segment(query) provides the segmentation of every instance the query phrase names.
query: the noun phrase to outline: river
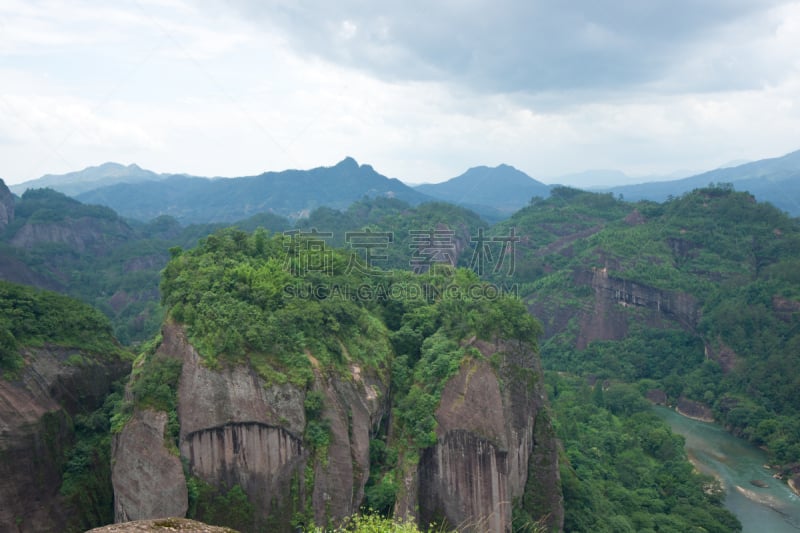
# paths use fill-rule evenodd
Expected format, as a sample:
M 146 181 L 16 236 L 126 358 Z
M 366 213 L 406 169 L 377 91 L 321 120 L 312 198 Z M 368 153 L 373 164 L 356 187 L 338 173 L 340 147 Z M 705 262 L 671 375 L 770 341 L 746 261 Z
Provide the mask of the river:
M 655 406 L 656 413 L 670 425 L 673 431 L 686 437 L 686 452 L 698 469 L 721 480 L 726 490 L 725 506 L 741 520 L 744 533 L 797 533 L 800 529 L 800 499 L 783 481 L 772 478 L 773 471 L 764 468 L 767 458 L 765 452 L 742 439 L 735 437 L 716 424 L 697 421 L 683 416 L 671 409 Z M 764 488 L 752 484 L 752 479 L 769 485 Z

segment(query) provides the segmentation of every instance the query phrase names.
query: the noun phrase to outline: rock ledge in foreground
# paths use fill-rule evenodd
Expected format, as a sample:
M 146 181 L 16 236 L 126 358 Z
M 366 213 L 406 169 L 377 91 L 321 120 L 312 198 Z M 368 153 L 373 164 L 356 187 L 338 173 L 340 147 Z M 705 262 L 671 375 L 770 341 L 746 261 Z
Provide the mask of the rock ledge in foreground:
M 171 532 L 194 533 L 239 533 L 235 530 L 224 527 L 212 526 L 196 521 L 183 518 L 160 518 L 162 519 L 142 520 L 114 524 L 90 530 L 86 533 L 138 533 L 155 532 L 162 533 Z

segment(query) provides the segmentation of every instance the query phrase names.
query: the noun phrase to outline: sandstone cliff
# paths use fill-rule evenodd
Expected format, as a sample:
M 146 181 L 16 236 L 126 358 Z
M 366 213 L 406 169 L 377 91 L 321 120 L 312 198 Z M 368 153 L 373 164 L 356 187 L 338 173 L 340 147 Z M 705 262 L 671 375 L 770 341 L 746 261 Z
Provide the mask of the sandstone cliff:
M 606 268 L 578 269 L 572 274 L 572 283 L 577 291 L 586 291 L 589 296 L 579 308 L 538 299 L 530 306 L 533 316 L 542 317 L 546 338 L 565 330 L 573 318 L 578 327 L 576 334 L 576 348 L 582 349 L 595 340 L 621 340 L 627 335 L 632 318 L 627 310 L 633 308 L 639 311 L 636 320 L 650 327 L 659 328 L 680 327 L 693 332 L 701 316 L 700 304 L 692 295 L 681 292 L 664 290 L 611 275 Z
M 102 362 L 74 350 L 48 346 L 23 350 L 26 365 L 13 380 L 0 378 L 0 503 L 0 531 L 61 531 L 65 522 L 67 510 L 59 493 L 65 451 L 73 441 L 72 417 L 77 413 L 88 412 L 100 406 L 110 390 L 113 381 L 123 376 L 128 370 L 128 365 L 117 358 Z
M 551 529 L 560 529 L 563 525 L 563 509 L 558 466 L 558 446 L 547 415 L 538 357 L 529 349 L 518 343 L 500 342 L 493 344 L 478 341 L 473 344 L 486 359 L 468 359 L 445 386 L 436 415 L 438 425 L 436 445 L 423 451 L 419 464 L 406 471 L 405 495 L 398 503 L 396 512 L 401 515 L 414 515 L 417 508 L 420 524 L 443 520 L 460 531 L 501 532 L 511 531 L 512 506 L 518 505 L 533 519 L 545 521 Z M 487 360 L 497 355 L 503 356 L 499 369 L 495 369 Z
M 255 512 L 253 528 L 267 527 L 272 531 L 292 531 L 292 524 L 335 524 L 360 510 L 370 470 L 370 439 L 390 413 L 388 383 L 377 374 L 350 363 L 346 373 L 324 371 L 309 352 L 315 375 L 310 390 L 301 390 L 290 383 L 267 383 L 249 363 L 208 368 L 188 339 L 183 326 L 167 323 L 162 330 L 163 340 L 154 357 L 178 359 L 182 364 L 177 389 L 178 450 L 164 438 L 168 413 L 139 409 L 114 442 L 113 477 L 116 521 L 185 515 L 188 503 L 183 471 L 221 491 L 241 486 Z M 438 444 L 422 452 L 419 462 L 403 474 L 411 480 L 397 505 L 397 514 L 416 517 L 422 524 L 440 518 L 467 531 L 510 532 L 512 504 L 520 505 L 531 517 L 544 519 L 554 529 L 562 527 L 563 517 L 556 442 L 547 414 L 537 354 L 517 343 L 472 341 L 484 357 L 467 360 L 459 372 L 447 382 L 436 414 Z M 305 401 L 312 392 L 323 400 L 319 416 L 328 430 L 326 446 L 314 450 L 307 437 L 309 417 Z M 493 357 L 503 361 L 497 370 L 487 361 Z
M 304 440 L 306 417 L 304 403 L 307 393 L 288 383 L 267 384 L 248 363 L 211 369 L 205 366 L 180 325 L 166 324 L 163 330 L 163 341 L 156 356 L 181 360 L 182 366 L 178 387 L 179 457 L 170 454 L 162 436 L 167 414 L 138 411 L 115 440 L 113 476 L 116 521 L 186 514 L 187 496 L 181 461 L 185 463 L 189 474 L 220 490 L 227 490 L 237 485 L 243 489 L 256 512 L 255 525 L 268 524 L 272 531 L 290 531 L 293 516 L 309 509 L 316 524 L 336 523 L 359 510 L 369 472 L 369 438 L 380 418 L 387 415 L 387 383 L 352 364 L 349 376 L 328 375 L 317 369 L 312 389 L 324 396 L 324 407 L 321 416 L 330 427 L 330 441 L 323 453 L 313 453 Z M 141 498 L 143 492 L 152 493 L 154 498 Z
M 18 230 L 11 239 L 10 243 L 15 246 L 26 249 L 30 249 L 40 244 L 62 244 L 79 253 L 105 254 L 114 246 L 122 243 L 129 239 L 133 232 L 124 222 L 118 220 L 114 221 L 99 220 L 91 217 L 82 217 L 75 219 L 67 219 L 50 223 L 27 223 Z
M 3 231 L 7 225 L 13 221 L 14 217 L 14 197 L 2 179 L 0 179 L 0 231 Z

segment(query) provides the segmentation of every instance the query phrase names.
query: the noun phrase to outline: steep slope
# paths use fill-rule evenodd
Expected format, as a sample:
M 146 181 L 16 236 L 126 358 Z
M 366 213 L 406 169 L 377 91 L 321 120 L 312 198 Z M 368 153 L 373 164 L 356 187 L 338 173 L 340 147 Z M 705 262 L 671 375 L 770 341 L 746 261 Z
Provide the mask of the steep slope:
M 578 235 L 567 248 L 550 247 L 542 262 L 553 270 L 525 287 L 531 312 L 543 318 L 546 341 L 542 347 L 545 367 L 627 381 L 653 380 L 676 402 L 681 396 L 711 405 L 715 417 L 757 444 L 766 445 L 788 473 L 800 458 L 800 449 L 788 435 L 794 435 L 800 405 L 792 392 L 796 384 L 799 305 L 800 225 L 770 205 L 758 203 L 750 194 L 734 192 L 730 187 L 710 187 L 694 191 L 664 204 L 612 202 L 605 207 L 595 202 L 597 211 L 616 216 L 589 235 Z M 591 196 L 575 195 L 573 210 L 587 210 Z
M 9 223 L 13 222 L 14 216 L 14 199 L 12 194 L 1 178 L 0 181 L 0 232 L 2 232 Z
M 550 187 L 537 181 L 526 174 L 508 165 L 500 165 L 496 167 L 479 166 L 471 168 L 461 175 L 441 183 L 420 185 L 415 187 L 416 190 L 432 197 L 472 209 L 491 220 L 507 217 L 515 211 L 525 206 L 533 197 L 545 197 L 549 195 Z
M 107 207 L 86 205 L 50 189 L 30 189 L 15 204 L 15 220 L 0 232 L 0 279 L 63 292 L 100 308 L 112 320 L 117 338 L 126 344 L 151 338 L 159 329 L 162 317 L 158 304 L 159 275 L 169 258 L 169 249 L 176 246 L 193 246 L 199 238 L 219 229 L 219 225 L 182 227 L 174 218 L 163 216 L 146 223 L 127 222 Z M 289 220 L 274 215 L 263 214 L 238 222 L 241 227 L 252 229 L 261 227 L 280 232 L 291 226 Z
M 34 189 L 49 188 L 70 196 L 76 195 L 100 187 L 120 183 L 132 183 L 156 181 L 164 179 L 168 176 L 140 168 L 135 163 L 126 166 L 116 163 L 108 162 L 98 166 L 86 168 L 82 170 L 61 175 L 45 175 L 40 178 L 28 181 L 12 186 L 11 190 L 17 194 L 22 195 L 27 189 Z
M 354 269 L 347 253 L 319 248 L 315 240 L 228 230 L 208 237 L 197 249 L 176 255 L 165 269 L 162 290 L 170 313 L 159 340 L 137 363 L 119 419 L 127 421 L 114 439 L 114 486 L 117 520 L 180 514 L 245 530 L 289 531 L 298 526 L 335 525 L 364 506 L 449 524 L 473 523 L 480 531 L 506 531 L 511 523 L 512 502 L 531 522 L 545 518 L 558 530 L 562 515 L 556 446 L 549 424 L 535 346 L 537 326 L 518 301 L 508 298 L 473 298 L 468 288 L 481 282 L 467 271 L 420 275 L 385 272 L 380 276 Z M 445 494 L 442 482 L 452 477 L 487 480 L 467 494 Z M 484 404 L 494 415 L 491 435 L 477 419 L 465 419 L 463 406 Z M 457 449 L 484 453 L 490 463 L 459 462 Z M 317 270 L 318 254 L 330 261 L 330 270 Z M 237 501 L 227 513 L 220 513 L 220 504 Z M 142 498 L 141 494 L 164 494 L 159 488 L 168 487 L 167 496 Z M 187 464 L 187 481 L 180 464 Z
M 281 172 L 268 172 L 258 176 L 223 179 L 211 179 L 174 176 L 155 183 L 121 184 L 101 188 L 78 195 L 78 199 L 84 202 L 109 206 L 125 217 L 147 220 L 166 214 L 174 217 L 182 223 L 234 222 L 264 211 L 290 217 L 299 217 L 320 206 L 342 209 L 365 196 L 397 198 L 416 205 L 429 198 L 397 181 L 381 175 L 368 165 L 359 165 L 350 157 L 332 167 L 322 167 L 309 170 L 289 170 Z
M 67 297 L 0 282 L 0 435 L 0 529 L 7 531 L 74 531 L 98 524 L 89 517 L 111 511 L 102 507 L 103 494 L 109 494 L 110 483 L 101 473 L 109 467 L 103 461 L 80 453 L 91 451 L 88 440 L 81 441 L 84 449 L 76 451 L 76 427 L 85 423 L 81 420 L 102 405 L 111 389 L 112 382 L 126 374 L 129 367 L 124 354 L 113 339 L 107 321 L 97 312 Z M 101 456 L 108 458 L 107 452 L 100 450 Z
M 474 252 L 474 242 L 480 231 L 489 225 L 476 214 L 464 208 L 440 202 L 430 202 L 415 206 L 396 199 L 376 198 L 360 200 L 341 212 L 325 207 L 314 210 L 308 218 L 297 221 L 294 228 L 306 234 L 316 231 L 319 239 L 323 240 L 328 246 L 345 247 L 365 254 L 366 248 L 370 247 L 371 266 L 386 269 L 412 270 L 422 272 L 437 264 L 452 266 L 467 266 Z M 371 238 L 367 231 L 374 232 Z
M 769 202 L 793 216 L 800 216 L 800 151 L 796 151 L 783 156 L 756 161 L 733 167 L 717 169 L 693 176 L 677 180 L 621 186 L 607 189 L 615 194 L 622 194 L 628 200 L 645 200 L 663 201 L 673 196 L 677 196 L 697 188 L 705 187 L 712 183 L 732 183 L 736 190 L 750 192 L 760 201 Z
M 512 529 L 512 511 L 517 512 L 532 523 L 540 519 L 553 529 L 560 529 L 563 522 L 562 499 L 558 472 L 552 467 L 558 463 L 558 449 L 548 417 L 541 373 L 535 353 L 522 343 L 504 341 L 492 343 L 478 341 L 468 345 L 479 356 L 463 360 L 456 373 L 445 382 L 436 412 L 435 445 L 423 449 L 418 465 L 405 470 L 406 492 L 395 510 L 402 515 L 413 514 L 417 507 L 421 524 L 430 524 L 442 519 L 459 531 L 508 531 Z M 499 368 L 493 368 L 492 359 L 501 361 Z

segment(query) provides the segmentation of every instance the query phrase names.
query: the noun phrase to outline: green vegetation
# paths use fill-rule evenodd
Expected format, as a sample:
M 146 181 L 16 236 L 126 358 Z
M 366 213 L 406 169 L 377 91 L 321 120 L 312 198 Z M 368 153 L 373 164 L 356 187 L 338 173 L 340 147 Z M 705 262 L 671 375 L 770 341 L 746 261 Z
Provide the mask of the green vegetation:
M 22 358 L 27 348 L 59 348 L 51 353 L 70 353 L 61 364 L 80 367 L 103 363 L 115 363 L 130 357 L 114 339 L 108 319 L 92 307 L 66 296 L 0 281 L 0 379 L 18 379 L 26 361 Z M 54 463 L 62 467 L 62 481 L 60 492 L 68 512 L 62 529 L 68 533 L 81 531 L 113 521 L 113 494 L 111 484 L 111 443 L 109 420 L 111 414 L 121 399 L 121 385 L 117 384 L 114 390 L 98 408 L 97 402 L 86 400 L 75 406 L 78 412 L 50 411 L 41 418 L 45 431 L 41 437 L 48 447 L 48 453 L 57 454 Z M 84 391 L 75 391 L 75 396 L 83 398 Z
M 172 319 L 185 324 L 191 341 L 209 367 L 248 363 L 268 382 L 290 382 L 306 392 L 305 405 L 307 420 L 304 439 L 319 460 L 323 461 L 330 437 L 326 420 L 321 416 L 324 396 L 313 388 L 313 368 L 349 379 L 349 363 L 358 363 L 363 369 L 378 372 L 391 387 L 396 448 L 387 449 L 385 441 L 388 426 L 371 442 L 372 469 L 367 488 L 367 504 L 384 513 L 392 510 L 401 471 L 398 456 L 413 457 L 436 442 L 436 421 L 434 415 L 444 384 L 467 359 L 484 357 L 464 342 L 472 338 L 521 342 L 534 350 L 541 329 L 518 299 L 493 292 L 471 271 L 440 268 L 421 276 L 399 271 L 362 271 L 352 266 L 352 256 L 341 250 L 316 247 L 314 236 L 269 236 L 261 230 L 251 235 L 229 228 L 208 237 L 194 251 L 175 251 L 164 272 L 162 286 L 163 303 Z M 140 376 L 133 387 L 145 382 Z
M 107 319 L 95 309 L 66 296 L 0 281 L 0 371 L 9 372 L 12 376 L 24 363 L 19 350 L 23 347 L 41 346 L 49 344 L 78 349 L 106 359 L 122 355 L 123 351 L 114 339 Z
M 716 417 L 738 434 L 767 447 L 776 461 L 788 465 L 800 462 L 800 401 L 797 396 L 800 330 L 800 223 L 769 205 L 756 203 L 750 194 L 737 192 L 726 183 L 691 192 L 660 205 L 649 201 L 632 204 L 588 193 L 571 193 L 562 207 L 555 198 L 541 201 L 519 212 L 512 220 L 533 227 L 550 227 L 539 211 L 561 214 L 561 225 L 555 222 L 567 247 L 548 245 L 533 251 L 543 271 L 553 271 L 524 286 L 530 294 L 525 300 L 546 312 L 546 325 L 554 334 L 543 344 L 542 357 L 545 368 L 634 382 L 641 379 L 656 380 L 649 385 L 665 390 L 671 399 L 683 396 L 712 405 Z M 622 340 L 595 341 L 583 349 L 575 349 L 583 309 L 594 307 L 595 290 L 579 281 L 581 273 L 600 270 L 622 285 L 643 287 L 664 301 L 667 311 L 654 320 L 654 305 L 624 300 L 613 312 L 625 323 Z M 591 234 L 572 234 L 563 225 L 574 219 L 601 222 Z M 571 220 L 566 213 L 577 213 Z
M 51 189 L 27 190 L 15 205 L 15 219 L 0 235 L 0 252 L 20 262 L 9 267 L 18 271 L 17 276 L 65 293 L 99 308 L 112 322 L 115 335 L 120 342 L 126 345 L 142 342 L 156 334 L 163 321 L 163 310 L 160 306 L 157 288 L 160 280 L 160 272 L 168 260 L 170 248 L 194 246 L 199 239 L 222 227 L 219 223 L 183 227 L 173 217 L 161 216 L 147 223 L 122 219 L 110 208 L 83 204 Z M 261 227 L 274 231 L 282 231 L 290 226 L 289 220 L 270 214 L 260 214 L 239 223 L 241 227 L 250 230 Z
M 488 226 L 475 212 L 449 204 L 437 202 L 426 203 L 413 207 L 401 200 L 385 198 L 368 199 L 364 198 L 341 212 L 324 206 L 314 210 L 307 219 L 298 220 L 294 228 L 303 232 L 316 231 L 329 234 L 325 239 L 328 246 L 350 248 L 364 253 L 364 249 L 358 247 L 369 243 L 386 244 L 373 249 L 373 265 L 381 269 L 422 270 L 431 262 L 451 263 L 467 267 L 473 252 L 473 242 L 480 228 Z M 366 231 L 388 235 L 384 239 L 363 237 Z M 425 247 L 434 248 L 433 241 L 439 250 L 439 254 L 425 253 Z M 462 250 L 460 254 L 455 253 L 457 247 Z
M 394 519 L 388 518 L 376 513 L 367 512 L 363 514 L 355 515 L 349 518 L 344 525 L 331 531 L 334 533 L 420 533 L 422 532 L 412 520 Z M 324 530 L 320 528 L 315 528 L 312 533 L 321 533 L 329 530 Z M 441 529 L 432 529 L 439 533 L 446 533 Z
M 697 474 L 688 462 L 683 446 L 683 438 L 674 434 L 650 409 L 649 404 L 634 385 L 613 384 L 605 390 L 600 380 L 591 388 L 583 378 L 572 378 L 547 373 L 548 392 L 556 417 L 556 429 L 564 447 L 564 456 L 561 462 L 561 475 L 565 501 L 565 530 L 576 532 L 649 532 L 730 532 L 742 530 L 737 519 L 720 505 L 725 493 L 713 478 Z
M 220 490 L 195 477 L 190 477 L 187 482 L 189 494 L 189 509 L 187 513 L 187 517 L 207 523 L 217 525 L 223 525 L 241 531 L 252 531 L 255 520 L 255 510 L 241 486 L 235 485 L 227 490 Z
M 165 412 L 169 418 L 165 430 L 165 444 L 178 456 L 179 436 L 180 429 L 177 412 L 177 389 L 182 367 L 182 361 L 160 355 L 157 351 L 161 337 L 157 338 L 143 346 L 143 350 L 134 363 L 129 385 L 132 401 L 118 401 L 110 417 L 110 433 L 118 433 L 129 420 L 135 409 L 149 409 Z
M 425 271 L 430 261 L 412 231 L 442 231 L 459 251 L 458 266 L 470 266 L 482 220 L 469 210 L 444 204 L 409 205 L 393 198 L 364 199 L 341 211 L 321 207 L 297 222 L 295 236 L 278 233 L 290 227 L 288 220 L 264 213 L 238 224 L 241 229 L 220 229 L 219 224 L 184 227 L 166 215 L 147 223 L 124 221 L 108 209 L 84 205 L 49 190 L 30 191 L 16 204 L 17 219 L 2 233 L 2 251 L 64 291 L 96 306 L 113 320 L 115 334 L 125 344 L 151 339 L 165 319 L 183 323 L 208 367 L 247 363 L 268 383 L 291 383 L 306 393 L 305 443 L 322 457 L 330 439 L 320 393 L 314 389 L 314 369 L 346 378 L 353 362 L 389 381 L 393 414 L 370 443 L 371 466 L 365 502 L 381 516 L 391 513 L 400 485 L 397 475 L 435 440 L 435 413 L 445 381 L 470 359 L 483 357 L 466 342 L 469 338 L 519 340 L 534 348 L 542 329 L 516 298 L 470 290 L 488 281 L 517 283 L 549 334 L 541 347 L 545 368 L 612 382 L 610 389 L 585 387 L 583 379 L 548 377 L 558 432 L 565 444 L 564 487 L 568 529 L 579 531 L 734 530 L 738 527 L 721 508 L 712 484 L 692 474 L 677 438 L 645 411 L 639 389 L 661 388 L 673 399 L 683 396 L 710 404 L 718 420 L 758 445 L 766 446 L 776 461 L 788 465 L 800 463 L 800 313 L 800 222 L 726 184 L 696 190 L 664 203 L 638 202 L 557 186 L 547 200 L 536 199 L 510 219 L 485 231 L 488 238 L 517 234 L 514 272 L 486 272 L 482 279 L 469 270 L 444 267 L 416 276 L 407 270 Z M 0 283 L 0 373 L 13 378 L 24 365 L 18 348 L 53 343 L 101 355 L 121 352 L 102 313 L 57 295 Z M 87 414 L 74 420 L 79 441 L 70 453 L 62 494 L 91 509 L 107 509 L 105 489 L 85 476 L 106 457 L 99 453 L 112 409 L 110 431 L 120 430 L 135 406 L 162 409 L 170 414 L 168 441 L 178 438 L 174 399 L 181 363 L 155 356 L 157 341 L 144 344 L 131 387 L 135 404 L 109 407 L 103 415 Z M 599 295 L 588 279 L 601 270 L 611 280 L 650 291 L 673 307 L 655 310 L 649 303 L 612 296 L 617 340 L 595 341 L 578 350 L 577 339 Z M 65 244 L 41 243 L 25 248 L 7 244 L 24 227 L 54 223 L 100 234 L 85 251 Z M 249 514 L 235 487 L 219 492 L 194 486 L 195 499 L 209 516 L 238 500 L 245 523 Z M 365 249 L 346 236 L 350 231 L 372 236 L 372 263 L 365 263 Z M 360 520 L 392 528 L 375 515 Z
M 71 511 L 65 529 L 67 533 L 76 533 L 113 522 L 114 518 L 113 505 L 114 500 L 111 482 L 111 441 L 110 420 L 112 415 L 122 401 L 122 383 L 118 383 L 100 408 L 88 414 L 77 414 L 74 419 L 75 443 L 67 452 L 60 491 Z

